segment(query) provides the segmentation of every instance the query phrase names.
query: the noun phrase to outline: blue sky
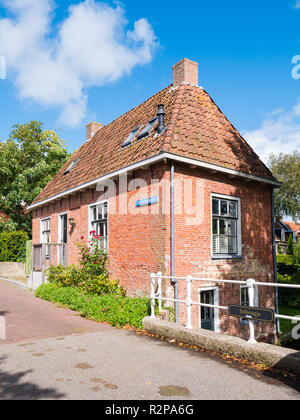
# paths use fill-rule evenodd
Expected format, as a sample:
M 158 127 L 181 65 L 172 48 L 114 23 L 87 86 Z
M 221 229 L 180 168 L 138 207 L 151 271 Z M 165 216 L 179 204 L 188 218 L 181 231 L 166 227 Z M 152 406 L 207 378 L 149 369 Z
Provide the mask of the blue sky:
M 171 66 L 184 57 L 197 61 L 199 65 L 199 84 L 205 88 L 230 120 L 244 135 L 257 152 L 266 160 L 268 153 L 291 152 L 300 148 L 300 81 L 292 78 L 292 58 L 300 53 L 300 3 L 297 9 L 297 0 L 245 0 L 185 1 L 142 1 L 130 0 L 119 3 L 109 1 L 103 2 L 92 0 L 85 2 L 73 0 L 56 2 L 56 8 L 51 0 L 0 0 L 0 54 L 7 58 L 7 79 L 0 81 L 0 141 L 6 140 L 13 124 L 25 122 L 33 119 L 43 121 L 46 128 L 54 128 L 65 141 L 72 152 L 81 145 L 85 138 L 85 124 L 93 120 L 105 124 L 137 105 L 172 82 Z M 87 40 L 95 40 L 90 47 L 83 48 L 85 36 Z M 120 70 L 116 70 L 120 59 Z

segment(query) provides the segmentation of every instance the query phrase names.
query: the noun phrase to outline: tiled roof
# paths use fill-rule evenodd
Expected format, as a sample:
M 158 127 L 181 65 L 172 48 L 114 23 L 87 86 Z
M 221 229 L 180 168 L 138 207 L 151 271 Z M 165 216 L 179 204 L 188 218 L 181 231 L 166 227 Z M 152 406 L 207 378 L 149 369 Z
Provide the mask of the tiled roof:
M 291 231 L 295 232 L 299 232 L 300 230 L 300 224 L 291 222 L 283 222 Z
M 274 180 L 271 173 L 211 99 L 207 92 L 201 88 L 182 83 L 176 90 L 169 86 L 151 98 L 106 126 L 100 129 L 90 141 L 83 144 L 55 177 L 50 182 L 32 204 L 35 204 L 71 189 L 153 156 L 165 151 L 250 174 Z M 122 145 L 132 130 L 138 126 L 145 126 L 151 118 L 156 117 L 158 104 L 164 104 L 166 114 L 165 121 L 167 127 L 164 133 L 158 136 L 153 132 L 147 137 L 137 142 L 128 148 L 122 149 Z M 70 174 L 64 174 L 66 170 L 75 159 L 80 159 Z

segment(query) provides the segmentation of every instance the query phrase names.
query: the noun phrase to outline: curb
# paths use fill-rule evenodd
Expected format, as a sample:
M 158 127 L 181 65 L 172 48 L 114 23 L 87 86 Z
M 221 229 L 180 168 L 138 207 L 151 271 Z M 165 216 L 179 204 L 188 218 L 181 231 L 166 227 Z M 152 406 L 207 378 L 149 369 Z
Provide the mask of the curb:
M 157 319 L 146 317 L 143 321 L 144 328 L 149 332 L 158 336 L 173 339 L 208 350 L 221 354 L 227 354 L 237 358 L 246 360 L 272 368 L 279 370 L 288 371 L 295 374 L 300 375 L 300 352 L 293 350 L 265 343 L 249 344 L 241 338 L 224 335 L 209 331 L 197 329 L 190 330 L 181 325 L 168 322 Z
M 5 278 L 1 277 L 0 276 L 0 281 L 2 281 L 10 283 L 24 288 L 30 290 L 31 288 L 30 286 L 18 281 Z

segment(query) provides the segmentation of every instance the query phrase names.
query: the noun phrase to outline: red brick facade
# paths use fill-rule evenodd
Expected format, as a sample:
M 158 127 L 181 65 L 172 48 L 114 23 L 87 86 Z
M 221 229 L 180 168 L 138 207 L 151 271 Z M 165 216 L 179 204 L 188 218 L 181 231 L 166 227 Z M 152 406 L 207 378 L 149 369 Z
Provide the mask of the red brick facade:
M 175 164 L 175 171 L 175 265 L 175 274 L 180 277 L 190 275 L 203 278 L 219 278 L 237 280 L 246 280 L 251 277 L 258 281 L 272 282 L 274 278 L 271 209 L 271 186 L 238 178 L 230 178 L 226 175 L 210 172 L 204 169 L 192 169 L 186 165 Z M 33 211 L 33 243 L 40 243 L 40 220 L 46 217 L 51 217 L 51 242 L 58 242 L 58 215 L 63 212 L 68 212 L 68 218 L 74 218 L 76 225 L 72 230 L 69 224 L 68 240 L 69 246 L 69 264 L 77 263 L 78 257 L 77 243 L 88 241 L 89 227 L 89 205 L 104 200 L 108 200 L 108 238 L 109 266 L 111 278 L 118 279 L 130 295 L 150 295 L 150 273 L 160 271 L 167 275 L 171 273 L 171 233 L 169 181 L 170 177 L 170 166 L 168 162 L 128 174 L 128 192 L 117 190 L 116 197 L 109 197 L 108 192 L 100 193 L 93 189 L 87 190 Z M 213 259 L 211 250 L 212 220 L 211 200 L 212 194 L 219 194 L 240 199 L 241 211 L 242 259 Z M 225 311 L 220 311 L 218 326 L 219 332 L 249 338 L 249 327 L 242 327 L 240 320 L 229 318 Z M 240 304 L 240 286 L 221 284 L 216 292 L 219 296 L 219 305 Z M 275 308 L 274 288 L 259 288 L 259 306 Z M 258 337 L 269 340 L 275 335 L 275 326 L 266 324 L 257 324 Z M 138 209 L 134 206 L 138 199 L 153 196 L 159 196 L 159 203 L 151 206 Z M 187 214 L 184 202 L 189 201 L 195 206 L 200 206 L 199 221 L 191 224 L 194 215 Z M 193 283 L 193 300 L 199 302 L 198 288 L 217 285 L 215 283 Z M 199 309 L 193 306 L 193 326 L 199 327 Z M 164 292 L 174 297 L 174 290 L 169 281 L 164 283 Z M 185 282 L 179 282 L 179 296 L 185 298 Z M 185 306 L 180 304 L 180 321 L 185 323 Z M 192 183 L 185 196 L 183 186 L 185 182 Z M 196 182 L 200 184 L 201 194 L 196 195 Z M 154 178 L 157 183 L 151 187 L 151 182 Z M 124 207 L 124 199 L 127 203 Z

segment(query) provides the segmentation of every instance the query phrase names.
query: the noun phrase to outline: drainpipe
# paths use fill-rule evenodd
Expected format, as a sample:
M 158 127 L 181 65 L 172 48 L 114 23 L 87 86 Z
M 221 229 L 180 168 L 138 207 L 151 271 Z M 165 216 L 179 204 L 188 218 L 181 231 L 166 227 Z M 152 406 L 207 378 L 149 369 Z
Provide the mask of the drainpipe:
M 174 163 L 172 160 L 171 164 L 170 177 L 170 190 L 171 210 L 171 276 L 174 277 L 175 275 L 175 211 L 174 180 L 174 176 L 175 170 Z M 175 296 L 175 300 L 178 300 L 178 281 L 176 280 L 172 280 L 173 286 L 174 284 Z M 176 323 L 180 322 L 179 321 L 178 306 L 178 302 L 175 302 Z
M 275 222 L 274 201 L 274 187 L 270 187 L 272 188 L 272 232 L 273 252 L 273 257 L 274 273 L 274 277 L 275 283 L 278 283 L 277 270 L 276 250 L 275 237 Z M 275 288 L 276 304 L 275 302 L 276 308 L 276 313 L 279 313 L 279 304 L 278 289 L 277 287 Z M 281 332 L 280 331 L 280 321 L 281 320 L 277 319 L 277 333 Z

